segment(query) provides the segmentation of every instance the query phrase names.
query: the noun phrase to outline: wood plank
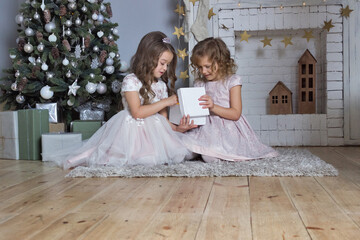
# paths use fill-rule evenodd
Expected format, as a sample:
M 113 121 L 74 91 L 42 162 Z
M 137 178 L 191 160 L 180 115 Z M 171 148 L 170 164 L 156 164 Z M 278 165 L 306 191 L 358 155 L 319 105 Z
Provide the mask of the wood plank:
M 49 239 L 53 240 L 62 239 L 78 239 L 85 233 L 90 229 L 95 226 L 100 222 L 104 220 L 108 216 L 103 213 L 70 213 L 64 217 L 60 218 L 48 227 L 43 230 L 37 234 L 30 238 L 35 240 L 42 239 Z
M 253 235 L 253 239 L 258 239 L 260 240 L 265 239 L 269 240 L 274 239 L 290 239 L 294 238 L 303 239 L 310 239 L 310 238 L 304 226 L 296 208 L 293 205 L 286 192 L 281 185 L 279 177 L 250 177 L 250 192 L 252 227 Z
M 161 238 L 172 239 L 194 239 L 204 211 L 214 180 L 213 178 L 200 177 L 198 178 L 183 178 L 180 185 L 172 195 L 168 202 L 164 206 L 154 217 L 144 230 L 138 235 L 138 239 L 157 239 Z
M 197 234 L 196 239 L 204 239 L 208 240 L 215 239 L 252 239 L 251 227 L 250 206 L 249 190 L 248 179 L 245 177 L 227 177 L 225 178 L 216 178 L 214 185 L 210 194 L 209 200 L 205 211 Z
M 334 151 L 340 154 L 349 160 L 359 165 L 360 165 L 360 147 L 338 147 L 334 148 Z
M 360 235 L 360 229 L 340 207 L 336 203 L 314 178 L 281 178 L 281 182 L 286 189 L 301 217 L 312 239 L 335 239 L 350 240 L 357 239 Z
M 42 196 L 41 200 L 26 209 L 16 216 L 0 224 L 0 231 L 4 239 L 11 239 L 11 238 L 15 232 L 18 239 L 25 239 L 39 232 L 69 212 L 102 191 L 108 179 L 87 179 L 84 181 L 80 182 L 69 189 L 57 194 Z M 17 227 L 20 222 L 21 224 L 21 228 Z
M 182 180 L 181 178 L 152 178 L 145 184 L 140 186 L 136 193 L 131 196 L 127 201 L 119 205 L 118 209 L 88 234 L 84 239 L 136 239 L 141 230 L 146 227 L 161 209 L 169 200 L 172 195 L 178 188 Z

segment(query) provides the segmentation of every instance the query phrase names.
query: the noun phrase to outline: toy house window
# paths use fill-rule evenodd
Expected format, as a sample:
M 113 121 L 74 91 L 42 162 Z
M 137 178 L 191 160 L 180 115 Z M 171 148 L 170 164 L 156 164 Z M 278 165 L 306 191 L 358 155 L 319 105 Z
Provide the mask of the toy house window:
M 306 101 L 306 92 L 304 91 L 302 92 L 301 93 L 301 101 L 304 102 Z
M 272 102 L 273 104 L 277 104 L 278 102 L 278 96 L 272 96 Z
M 288 96 L 286 95 L 282 95 L 282 103 L 288 103 Z
M 313 100 L 313 92 L 311 91 L 309 91 L 309 102 L 312 102 Z
M 302 74 L 306 74 L 306 64 L 302 64 Z
M 313 78 L 309 78 L 309 88 L 313 88 Z
M 313 74 L 313 64 L 309 64 L 309 74 Z
M 302 78 L 302 88 L 306 88 L 306 78 Z

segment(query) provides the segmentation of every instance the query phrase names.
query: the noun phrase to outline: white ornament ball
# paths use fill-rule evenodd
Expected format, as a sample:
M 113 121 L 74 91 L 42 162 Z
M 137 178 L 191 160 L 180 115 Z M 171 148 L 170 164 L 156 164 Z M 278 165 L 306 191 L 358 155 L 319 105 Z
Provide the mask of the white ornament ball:
M 57 40 L 57 38 L 55 34 L 54 33 L 50 35 L 49 38 L 48 38 L 50 42 L 56 42 Z
M 54 93 L 54 92 L 50 90 L 50 86 L 47 85 L 45 86 L 40 90 L 40 94 L 43 99 L 49 99 L 53 97 Z
M 127 72 L 129 68 L 129 66 L 126 62 L 122 60 L 123 61 L 120 61 L 121 66 L 119 70 L 122 72 Z
M 22 14 L 18 14 L 17 16 L 16 14 L 15 21 L 17 24 L 21 24 L 23 22 L 24 18 Z
M 99 51 L 99 47 L 98 46 L 94 46 L 93 49 L 94 52 L 98 52 Z
M 113 58 L 117 55 L 113 52 L 110 52 L 109 55 L 110 58 Z
M 97 20 L 98 19 L 98 15 L 95 13 L 93 13 L 92 18 L 93 20 Z
M 88 9 L 86 9 L 88 8 L 84 5 L 81 9 L 82 12 L 86 13 Z
M 111 74 L 114 73 L 115 68 L 113 67 L 115 66 L 108 66 L 104 68 L 106 69 L 105 70 L 107 74 Z
M 18 91 L 17 87 L 17 83 L 15 82 L 11 84 L 11 90 L 14 91 Z
M 16 55 L 15 54 L 11 54 L 9 55 L 11 59 L 15 59 L 16 57 Z
M 20 104 L 24 103 L 25 101 L 25 97 L 22 95 L 20 94 L 16 96 L 16 102 Z
M 118 53 L 116 53 L 116 58 L 120 59 L 118 58 L 120 58 L 120 54 Z
M 81 22 L 80 18 L 78 18 L 75 20 L 75 24 L 78 26 L 80 26 L 82 22 Z
M 73 103 L 70 99 L 67 101 L 67 105 L 69 106 L 73 106 L 74 105 L 74 101 Z
M 86 91 L 91 94 L 95 93 L 95 92 L 97 89 L 97 85 L 96 83 L 88 82 L 85 88 L 86 88 Z
M 69 65 L 70 62 L 69 61 L 66 57 L 62 62 L 63 65 L 65 66 Z
M 15 77 L 18 78 L 20 76 L 20 72 L 17 70 L 15 73 Z
M 112 87 L 112 91 L 115 93 L 119 93 L 121 89 L 121 82 L 117 80 L 115 80 L 114 82 L 113 80 L 111 87 Z
M 50 22 L 46 24 L 45 25 L 45 29 L 48 33 L 52 32 L 52 29 L 53 31 L 56 27 L 55 23 L 51 22 Z
M 36 60 L 37 65 L 38 64 L 41 64 L 42 62 L 41 58 L 39 56 Z
M 104 16 L 100 14 L 99 13 L 97 20 L 97 21 L 102 22 L 104 21 Z
M 100 94 L 105 94 L 107 90 L 107 88 L 106 84 L 102 83 L 99 83 L 97 86 L 97 87 L 96 91 Z
M 101 11 L 105 11 L 106 9 L 106 7 L 102 4 L 101 3 L 100 9 Z
M 43 71 L 47 71 L 48 69 L 48 65 L 44 62 L 41 67 L 41 68 Z
M 33 17 L 35 18 L 33 19 L 39 20 L 40 19 L 40 15 L 36 12 Z
M 109 35 L 108 37 L 108 41 L 109 39 L 110 41 L 114 40 L 114 39 L 113 35 Z
M 69 29 L 68 28 L 65 32 L 66 35 L 69 36 L 72 34 L 72 31 Z
M 71 27 L 72 23 L 72 21 L 70 20 L 66 20 L 65 22 L 65 26 L 70 27 Z
M 113 34 L 118 35 L 119 32 L 118 29 L 115 28 L 112 30 Z
M 25 29 L 25 35 L 28 36 L 33 36 L 35 34 L 34 30 L 28 27 L 28 28 Z
M 45 47 L 43 43 L 41 43 L 37 46 L 37 50 L 40 52 L 43 52 Z
M 70 10 L 75 10 L 76 8 L 76 3 L 70 3 L 69 2 L 68 7 Z
M 89 75 L 91 79 L 94 79 L 95 78 L 95 74 L 94 73 L 90 73 Z
M 66 73 L 66 77 L 69 78 L 73 75 L 72 74 L 70 70 Z
M 110 57 L 106 59 L 106 65 L 110 66 L 113 65 L 114 61 L 111 57 Z
M 28 43 L 24 45 L 24 51 L 27 53 L 31 53 L 33 50 L 33 46 L 29 43 Z

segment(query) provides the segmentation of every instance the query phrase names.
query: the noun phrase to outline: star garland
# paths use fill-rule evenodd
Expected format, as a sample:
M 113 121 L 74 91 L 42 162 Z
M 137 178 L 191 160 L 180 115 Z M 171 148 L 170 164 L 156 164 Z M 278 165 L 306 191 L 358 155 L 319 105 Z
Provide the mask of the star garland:
M 247 31 L 245 31 L 241 34 L 240 35 L 241 37 L 240 42 L 243 41 L 244 41 L 248 42 L 248 38 L 252 37 L 250 36 L 252 35 L 247 34 Z
M 307 40 L 308 43 L 310 39 L 315 37 L 312 35 L 312 30 L 308 31 L 305 30 L 305 35 L 301 37 L 303 38 L 306 38 Z
M 264 49 L 266 46 L 273 46 L 271 44 L 271 40 L 273 39 L 268 39 L 266 35 L 263 40 L 260 41 L 263 42 L 264 45 L 263 46 Z
M 329 32 L 332 27 L 333 29 L 334 25 L 332 23 L 332 19 L 328 20 L 330 21 L 324 21 L 324 24 L 323 29 L 325 29 Z
M 283 40 L 280 42 L 283 42 L 285 44 L 285 48 L 289 45 L 293 45 L 292 41 L 291 43 L 292 37 L 285 36 Z
M 179 40 L 180 36 L 184 36 L 183 27 L 177 28 L 175 25 L 174 29 L 175 27 L 175 33 L 174 31 L 173 35 L 176 35 Z
M 344 18 L 348 18 L 350 15 L 350 14 L 353 10 L 349 8 L 349 6 L 348 4 L 345 8 L 341 8 L 340 13 L 341 11 L 341 16 L 346 17 Z
M 189 78 L 188 71 L 189 70 L 184 70 L 186 71 L 180 72 L 180 74 L 179 78 L 184 80 L 188 78 Z
M 184 62 L 185 57 L 189 55 L 186 53 L 186 48 L 182 49 L 184 50 L 179 50 L 178 48 L 177 52 L 178 50 L 178 54 L 177 54 L 180 59 L 181 57 Z

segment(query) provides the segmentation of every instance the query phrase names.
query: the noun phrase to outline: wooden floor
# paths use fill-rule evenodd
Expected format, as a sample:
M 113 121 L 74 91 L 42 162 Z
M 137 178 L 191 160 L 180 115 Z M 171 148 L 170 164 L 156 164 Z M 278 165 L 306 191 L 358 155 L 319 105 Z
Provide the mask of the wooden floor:
M 191 239 L 246 239 L 275 240 L 296 239 L 353 240 L 360 239 L 360 147 L 319 147 L 307 149 L 333 165 L 339 170 L 339 177 L 252 177 L 194 178 L 135 178 L 131 179 L 117 178 L 72 179 L 63 177 L 68 173 L 58 168 L 47 166 L 38 161 L 0 160 L 0 239 L 34 239 L 38 240 L 73 239 Z

